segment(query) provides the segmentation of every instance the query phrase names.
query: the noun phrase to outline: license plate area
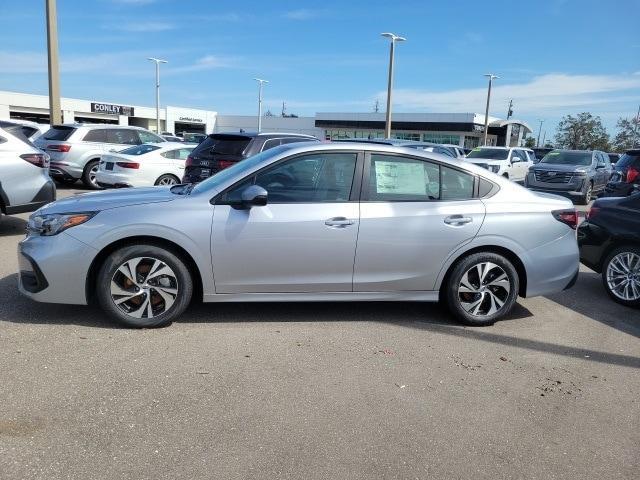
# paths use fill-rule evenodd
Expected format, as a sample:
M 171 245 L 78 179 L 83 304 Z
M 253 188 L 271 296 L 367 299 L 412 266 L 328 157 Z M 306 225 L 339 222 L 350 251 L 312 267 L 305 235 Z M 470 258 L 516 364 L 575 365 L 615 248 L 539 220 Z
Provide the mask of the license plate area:
M 209 177 L 211 173 L 211 169 L 207 168 L 204 168 L 200 169 L 200 177 L 204 178 Z
M 114 163 L 112 162 L 106 162 L 105 166 L 105 170 L 107 170 L 112 171 L 113 169 Z

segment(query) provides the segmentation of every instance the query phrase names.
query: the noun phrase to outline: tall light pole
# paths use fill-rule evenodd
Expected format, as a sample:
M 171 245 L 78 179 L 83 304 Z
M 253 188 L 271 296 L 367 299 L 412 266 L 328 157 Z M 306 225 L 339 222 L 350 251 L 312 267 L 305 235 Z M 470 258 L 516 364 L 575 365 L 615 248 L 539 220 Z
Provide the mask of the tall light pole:
M 390 51 L 388 75 L 387 102 L 386 111 L 385 138 L 390 138 L 391 134 L 391 123 L 392 101 L 393 72 L 394 68 L 394 63 L 395 43 L 397 42 L 406 41 L 406 38 L 387 32 L 381 34 L 381 35 L 390 39 Z
M 269 83 L 269 81 L 264 79 L 258 78 L 253 79 L 258 82 L 258 133 L 262 132 L 261 131 L 262 119 L 262 110 L 263 86 L 265 83 Z
M 492 81 L 499 78 L 499 77 L 491 73 L 487 74 L 484 74 L 484 76 L 489 78 L 486 107 L 485 114 L 484 132 L 483 145 L 487 146 L 488 126 L 488 118 L 489 114 L 490 100 L 492 85 Z
M 159 136 L 161 132 L 160 121 L 160 63 L 168 63 L 168 61 L 152 57 L 149 57 L 148 60 L 155 62 L 156 72 L 156 119 L 157 133 Z
M 57 16 L 56 0 L 46 0 L 47 47 L 48 53 L 48 75 L 49 99 L 50 125 L 62 124 L 60 99 L 59 78 L 58 49 Z
M 537 138 L 536 145 L 538 147 L 540 147 L 540 137 L 542 125 L 543 124 L 545 120 L 543 119 L 539 119 L 538 121 L 540 122 L 539 126 L 539 130 Z

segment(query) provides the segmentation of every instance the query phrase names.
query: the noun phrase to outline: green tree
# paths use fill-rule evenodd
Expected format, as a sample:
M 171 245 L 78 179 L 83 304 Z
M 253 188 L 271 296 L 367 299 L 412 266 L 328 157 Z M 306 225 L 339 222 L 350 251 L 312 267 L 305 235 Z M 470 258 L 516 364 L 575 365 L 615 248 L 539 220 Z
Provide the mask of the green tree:
M 595 149 L 607 151 L 610 149 L 610 138 L 599 117 L 587 112 L 583 112 L 576 116 L 568 115 L 562 118 L 559 123 L 555 139 L 557 148 L 566 148 L 578 150 L 588 150 Z
M 626 118 L 620 118 L 616 125 L 618 132 L 614 138 L 613 145 L 614 150 L 620 152 L 633 148 L 636 144 L 640 143 L 640 116 L 635 117 L 630 119 Z
M 535 138 L 530 136 L 526 138 L 524 143 L 524 147 L 531 148 L 535 147 L 536 141 L 536 139 Z

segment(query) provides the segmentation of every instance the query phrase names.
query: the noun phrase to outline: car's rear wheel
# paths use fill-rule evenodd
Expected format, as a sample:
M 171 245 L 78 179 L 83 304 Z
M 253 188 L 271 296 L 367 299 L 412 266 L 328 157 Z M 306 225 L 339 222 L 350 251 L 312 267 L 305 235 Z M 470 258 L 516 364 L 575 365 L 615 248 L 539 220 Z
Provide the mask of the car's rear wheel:
M 488 326 L 508 313 L 513 307 L 517 298 L 519 287 L 519 279 L 516 269 L 508 259 L 501 255 L 489 252 L 481 252 L 470 255 L 458 262 L 453 269 L 444 287 L 447 306 L 453 315 L 464 324 L 475 326 Z
M 156 180 L 155 185 L 158 186 L 166 186 L 175 185 L 179 183 L 180 183 L 180 181 L 176 176 L 169 174 L 166 174 L 162 175 Z
M 147 328 L 166 326 L 183 313 L 189 304 L 193 290 L 193 282 L 189 271 L 183 260 L 170 251 L 154 245 L 134 245 L 121 248 L 107 257 L 99 272 L 96 284 L 98 301 L 102 308 L 113 318 L 119 322 L 130 327 Z
M 627 306 L 636 307 L 640 307 L 640 248 L 632 246 L 624 246 L 615 249 L 608 255 L 603 264 L 602 277 L 604 286 L 609 295 L 617 302 Z
M 97 173 L 99 169 L 99 160 L 95 159 L 97 160 L 92 160 L 87 163 L 84 168 L 82 177 L 82 181 L 86 187 L 97 190 L 101 188 L 97 182 Z

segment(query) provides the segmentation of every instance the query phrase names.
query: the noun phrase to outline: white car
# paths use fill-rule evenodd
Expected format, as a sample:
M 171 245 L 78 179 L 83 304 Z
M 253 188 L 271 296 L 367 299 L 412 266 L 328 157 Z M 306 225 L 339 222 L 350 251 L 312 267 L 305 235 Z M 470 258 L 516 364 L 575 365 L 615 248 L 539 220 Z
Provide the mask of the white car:
M 106 188 L 121 187 L 136 187 L 160 185 L 172 185 L 181 183 L 187 157 L 196 145 L 176 142 L 164 142 L 162 143 L 151 143 L 133 146 L 117 152 L 102 156 L 96 176 L 96 180 L 99 186 Z
M 452 149 L 457 153 L 456 158 L 460 159 L 464 159 L 465 157 L 465 153 L 464 148 L 458 145 L 450 144 L 442 144 L 442 146 L 448 147 Z
M 31 142 L 33 142 L 50 129 L 50 124 L 41 124 L 34 122 L 26 120 L 18 119 L 11 119 L 6 122 L 17 125 L 20 125 L 23 135 Z
M 526 149 L 517 147 L 476 147 L 467 155 L 466 160 L 479 166 L 487 169 L 496 174 L 504 177 L 516 182 L 523 183 L 530 167 L 533 163 L 527 154 Z

